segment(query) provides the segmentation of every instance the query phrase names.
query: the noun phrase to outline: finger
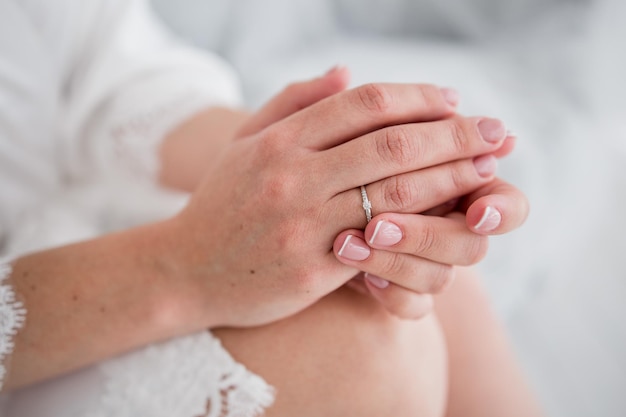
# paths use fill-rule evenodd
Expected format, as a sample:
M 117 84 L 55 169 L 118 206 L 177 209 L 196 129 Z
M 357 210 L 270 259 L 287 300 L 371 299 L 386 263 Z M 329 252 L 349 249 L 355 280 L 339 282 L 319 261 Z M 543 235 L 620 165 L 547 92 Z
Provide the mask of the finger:
M 437 216 L 441 217 L 455 210 L 461 198 L 454 198 L 444 203 L 422 212 L 419 214 L 430 216 Z
M 455 110 L 458 97 L 455 91 L 450 89 L 442 89 L 433 85 L 401 84 L 368 84 L 329 97 L 290 117 L 277 127 L 277 135 L 290 138 L 305 147 L 312 149 L 326 149 L 382 127 L 398 124 L 436 120 L 451 116 Z
M 410 213 L 418 213 L 466 194 L 493 180 L 497 167 L 497 162 L 495 157 L 491 155 L 486 155 L 475 158 L 457 161 L 387 178 L 365 186 L 372 208 L 372 215 L 387 212 Z M 353 189 L 349 191 L 339 194 L 331 200 L 328 210 L 333 213 L 346 213 L 339 216 L 331 216 L 337 224 L 332 227 L 348 224 L 355 227 L 362 227 L 364 218 L 361 206 L 360 191 Z
M 437 293 L 445 289 L 451 283 L 453 266 L 447 264 L 443 264 L 426 259 L 402 253 L 395 253 L 368 247 L 364 239 L 354 230 L 349 230 L 340 234 L 336 240 L 333 249 L 338 260 L 344 264 L 383 278 L 388 281 L 418 293 Z M 365 253 L 369 253 L 366 258 Z
M 509 131 L 501 147 L 491 154 L 498 158 L 502 158 L 510 154 L 514 150 L 517 140 L 517 136 L 513 133 Z
M 261 108 L 240 130 L 236 136 L 243 137 L 260 131 L 266 127 L 282 119 L 327 97 L 344 90 L 347 86 L 349 82 L 350 76 L 349 70 L 345 67 L 337 67 L 332 69 L 322 76 L 309 81 L 295 83 L 290 85 Z
M 400 318 L 416 320 L 422 318 L 431 312 L 434 306 L 432 294 L 420 294 L 391 283 L 385 286 L 384 281 L 378 277 L 370 275 L 366 275 L 364 282 L 371 295 L 378 301 L 392 314 Z
M 420 212 L 421 214 L 433 216 L 443 216 L 455 210 L 463 194 L 460 194 L 444 203 Z M 516 143 L 516 136 L 509 131 L 501 147 L 490 155 L 492 155 L 497 158 L 501 158 L 506 156 L 512 152 Z
M 515 229 L 522 225 L 528 216 L 530 207 L 526 196 L 518 189 L 512 185 L 500 179 L 496 179 L 489 184 L 482 187 L 469 195 L 463 203 L 463 208 L 467 208 L 466 215 L 467 226 L 476 233 L 493 235 L 506 233 Z
M 361 273 L 356 277 L 344 284 L 359 293 L 373 298 L 380 302 L 383 307 L 392 314 L 400 318 L 407 319 L 421 319 L 432 311 L 434 304 L 432 295 L 428 294 L 418 294 L 373 275 Z
M 453 218 L 429 216 L 414 214 L 385 213 L 374 218 L 367 226 L 364 232 L 366 241 L 370 247 L 387 251 L 391 253 L 403 253 L 445 264 L 464 265 L 472 265 L 480 261 L 486 254 L 488 247 L 488 238 L 468 230 L 462 215 Z
M 315 169 L 321 182 L 337 193 L 377 181 L 381 179 L 461 159 L 473 157 L 494 152 L 501 146 L 506 136 L 506 129 L 503 123 L 497 119 L 456 117 L 456 118 L 433 122 L 400 125 L 381 129 L 331 149 L 312 155 L 313 161 L 311 166 Z

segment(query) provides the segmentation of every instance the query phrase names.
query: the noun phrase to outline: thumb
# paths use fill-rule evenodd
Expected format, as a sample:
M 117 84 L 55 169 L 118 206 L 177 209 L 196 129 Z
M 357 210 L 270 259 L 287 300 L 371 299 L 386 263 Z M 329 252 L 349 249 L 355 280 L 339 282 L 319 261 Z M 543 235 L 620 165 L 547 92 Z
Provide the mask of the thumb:
M 251 135 L 280 120 L 325 98 L 345 90 L 349 82 L 350 76 L 349 70 L 345 67 L 341 66 L 336 66 L 320 77 L 307 81 L 290 84 L 280 93 L 274 97 L 252 116 L 248 120 L 237 133 L 235 137 L 241 137 Z

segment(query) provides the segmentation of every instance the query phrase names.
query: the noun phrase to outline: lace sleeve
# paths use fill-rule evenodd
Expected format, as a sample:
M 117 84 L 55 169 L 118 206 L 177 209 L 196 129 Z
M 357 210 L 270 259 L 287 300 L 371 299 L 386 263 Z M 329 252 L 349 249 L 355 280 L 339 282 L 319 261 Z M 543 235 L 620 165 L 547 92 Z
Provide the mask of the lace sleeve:
M 11 269 L 10 265 L 4 264 L 0 264 L 0 389 L 1 391 L 6 371 L 6 362 L 14 347 L 13 341 L 13 337 L 25 322 L 26 312 L 22 302 L 18 301 L 11 285 L 5 281 L 11 273 Z
M 186 417 L 258 417 L 274 402 L 275 390 L 261 377 L 251 372 L 243 365 L 235 361 L 211 332 L 206 331 L 147 347 L 101 364 L 100 368 L 105 380 L 101 401 L 93 412 L 89 413 L 84 417 L 103 417 L 110 416 L 123 417 L 140 416 L 163 417 L 177 416 Z
M 82 32 L 78 29 L 74 38 L 85 40 L 75 46 L 75 65 L 67 76 L 68 88 L 63 100 L 62 145 L 58 152 L 62 167 L 69 177 L 83 181 L 91 176 L 104 176 L 108 178 L 118 174 L 154 181 L 159 168 L 158 151 L 161 140 L 174 128 L 204 108 L 215 106 L 233 106 L 239 103 L 241 96 L 239 81 L 236 74 L 229 64 L 215 54 L 188 46 L 164 27 L 152 10 L 147 0 L 100 0 L 102 12 L 93 18 L 94 25 Z M 94 13 L 100 9 L 90 7 Z

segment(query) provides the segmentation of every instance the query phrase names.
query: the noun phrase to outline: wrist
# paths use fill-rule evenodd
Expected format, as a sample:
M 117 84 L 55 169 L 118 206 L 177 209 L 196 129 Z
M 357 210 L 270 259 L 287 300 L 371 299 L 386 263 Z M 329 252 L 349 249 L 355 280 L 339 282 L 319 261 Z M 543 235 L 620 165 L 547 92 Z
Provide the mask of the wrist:
M 164 291 L 158 295 L 153 316 L 158 325 L 176 334 L 184 334 L 218 326 L 222 321 L 220 317 L 220 310 L 215 303 L 216 288 L 211 288 L 210 272 L 203 265 L 203 256 L 198 250 L 197 246 L 192 244 L 192 234 L 180 215 L 157 224 L 160 244 L 156 245 L 155 252 L 152 256 L 154 260 L 152 267 L 155 273 L 163 284 Z

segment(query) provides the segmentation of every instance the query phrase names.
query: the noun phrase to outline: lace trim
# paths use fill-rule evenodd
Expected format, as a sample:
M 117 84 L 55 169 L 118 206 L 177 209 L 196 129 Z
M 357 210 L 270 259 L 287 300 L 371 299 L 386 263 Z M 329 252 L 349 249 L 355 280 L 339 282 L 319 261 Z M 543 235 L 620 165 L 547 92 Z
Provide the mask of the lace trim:
M 106 378 L 104 394 L 97 412 L 89 414 L 88 417 L 102 417 L 106 416 L 127 417 L 145 416 L 156 417 L 257 417 L 274 402 L 274 390 L 262 378 L 250 372 L 242 365 L 237 363 L 210 332 L 203 332 L 143 349 L 99 365 Z
M 0 264 L 0 389 L 1 391 L 7 370 L 5 366 L 5 362 L 8 357 L 13 351 L 14 347 L 13 336 L 23 327 L 26 317 L 26 310 L 22 302 L 16 300 L 16 296 L 12 286 L 4 282 L 11 272 L 11 265 L 4 265 Z

